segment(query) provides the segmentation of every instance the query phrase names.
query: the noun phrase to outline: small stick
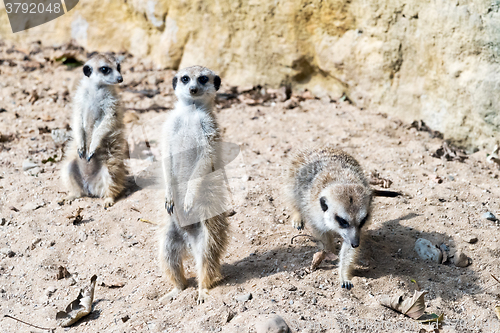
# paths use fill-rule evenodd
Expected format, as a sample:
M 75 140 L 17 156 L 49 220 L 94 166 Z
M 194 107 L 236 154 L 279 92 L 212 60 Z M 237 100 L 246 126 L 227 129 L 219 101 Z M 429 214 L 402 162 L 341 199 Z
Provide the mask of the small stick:
M 159 224 L 158 223 L 147 220 L 148 219 L 139 218 L 139 221 L 155 225 Z
M 312 241 L 317 242 L 319 241 L 313 237 L 313 236 L 305 234 L 299 234 L 294 236 L 291 239 L 291 244 L 293 244 L 293 240 L 297 237 L 309 237 Z
M 28 323 L 24 321 L 11 316 L 6 314 L 4 317 L 10 318 L 15 320 L 24 324 L 38 329 L 45 330 L 49 331 L 54 332 L 55 328 L 45 328 L 41 327 Z

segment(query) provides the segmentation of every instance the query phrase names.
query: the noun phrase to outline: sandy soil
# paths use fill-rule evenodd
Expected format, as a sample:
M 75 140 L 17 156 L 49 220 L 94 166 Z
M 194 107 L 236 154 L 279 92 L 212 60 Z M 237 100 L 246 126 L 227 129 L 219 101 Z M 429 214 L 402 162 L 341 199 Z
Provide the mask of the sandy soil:
M 65 194 L 59 175 L 64 144 L 57 142 L 69 128 L 71 94 L 81 75 L 81 66 L 73 69 L 53 59 L 67 54 L 86 59 L 83 50 L 56 50 L 35 44 L 23 47 L 1 44 L 0 49 L 0 306 L 1 312 L 43 327 L 56 327 L 55 314 L 73 300 L 94 274 L 98 276 L 93 312 L 68 331 L 78 332 L 255 332 L 255 324 L 277 313 L 285 319 L 293 332 L 420 332 L 413 320 L 380 306 L 381 295 L 402 292 L 409 296 L 419 287 L 429 292 L 426 296 L 427 312 L 444 313 L 445 321 L 439 332 L 499 332 L 500 324 L 492 309 L 499 302 L 500 285 L 495 283 L 490 274 L 500 277 L 499 224 L 481 217 L 487 212 L 500 215 L 499 169 L 486 161 L 486 152 L 480 151 L 468 156 L 464 162 L 443 160 L 431 156 L 444 142 L 385 114 L 359 109 L 345 101 L 330 101 L 315 99 L 307 93 L 294 96 L 292 102 L 286 101 L 275 91 L 234 94 L 251 88 L 223 86 L 217 113 L 225 141 L 239 144 L 241 153 L 232 165 L 234 172 L 234 215 L 230 217 L 232 231 L 230 244 L 223 266 L 224 280 L 210 292 L 210 301 L 196 306 L 196 282 L 192 261 L 187 265 L 190 287 L 169 304 L 161 305 L 158 299 L 171 288 L 158 269 L 156 230 L 166 213 L 162 207 L 163 192 L 140 170 L 154 168 L 158 155 L 158 127 L 174 101 L 170 84 L 173 74 L 128 56 L 122 61 L 124 83 L 121 88 L 127 119 L 131 159 L 127 162 L 137 182 L 111 209 L 103 210 L 103 199 L 83 198 L 62 206 L 57 203 Z M 302 236 L 291 244 L 290 239 L 299 232 L 291 227 L 282 192 L 282 173 L 289 156 L 301 147 L 334 143 L 357 158 L 368 174 L 375 172 L 393 182 L 390 189 L 405 193 L 401 198 L 375 198 L 372 221 L 366 229 L 351 291 L 341 289 L 337 281 L 337 261 L 325 261 L 315 272 L 305 272 L 317 248 L 315 243 Z M 451 254 L 462 249 L 473 261 L 467 268 L 424 261 L 414 251 L 415 240 L 420 237 L 449 246 Z M 42 332 L 8 318 L 1 318 L 0 332 Z M 68 270 L 72 277 L 57 279 L 59 266 Z M 83 219 L 75 222 L 71 217 L 80 206 Z M 237 301 L 238 296 L 252 293 L 249 301 Z M 468 243 L 473 235 L 479 240 L 473 244 Z M 382 329 L 383 322 L 392 325 Z M 359 328 L 347 328 L 358 323 Z

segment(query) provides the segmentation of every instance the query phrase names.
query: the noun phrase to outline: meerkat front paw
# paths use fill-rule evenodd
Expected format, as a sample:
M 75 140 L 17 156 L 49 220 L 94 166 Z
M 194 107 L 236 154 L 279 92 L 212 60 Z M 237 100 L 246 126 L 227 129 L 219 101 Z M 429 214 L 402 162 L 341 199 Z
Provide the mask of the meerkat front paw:
M 173 213 L 173 209 L 174 205 L 173 196 L 170 190 L 168 189 L 166 190 L 165 201 L 165 209 L 166 209 L 168 214 L 170 215 Z
M 79 158 L 84 159 L 85 157 L 85 147 L 79 147 L 77 150 L 77 151 Z
M 181 288 L 174 288 L 174 289 L 166 294 L 162 297 L 160 298 L 159 302 L 164 305 L 166 304 L 177 297 L 182 290 Z
M 108 208 L 114 205 L 115 202 L 113 198 L 109 197 L 107 197 L 106 199 L 105 197 L 104 204 L 104 208 Z
M 94 155 L 95 153 L 95 151 L 90 151 L 88 154 L 87 159 L 86 157 L 87 161 L 90 161 Z
M 207 300 L 209 296 L 208 291 L 207 289 L 199 289 L 197 303 L 199 305 L 203 303 Z
M 292 226 L 297 229 L 300 230 L 304 229 L 304 223 L 299 212 L 294 212 L 291 217 L 292 222 Z

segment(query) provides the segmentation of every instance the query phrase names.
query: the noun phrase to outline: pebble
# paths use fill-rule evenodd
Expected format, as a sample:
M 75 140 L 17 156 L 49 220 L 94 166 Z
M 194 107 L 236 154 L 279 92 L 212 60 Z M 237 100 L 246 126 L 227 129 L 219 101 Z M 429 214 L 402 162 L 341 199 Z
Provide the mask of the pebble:
M 292 301 L 291 299 L 289 302 L 290 305 L 293 305 L 294 303 L 293 299 Z
M 482 217 L 488 220 L 493 221 L 497 221 L 497 219 L 494 214 L 490 212 L 487 212 L 483 214 Z
M 420 238 L 416 241 L 414 249 L 418 253 L 419 257 L 425 260 L 430 260 L 437 263 L 441 263 L 443 256 L 441 250 L 434 245 L 428 240 L 426 239 Z
M 289 285 L 287 288 L 288 291 L 296 291 L 297 289 L 297 287 L 293 285 Z
M 312 300 L 312 304 L 317 304 L 317 298 L 314 297 Z
M 470 236 L 465 237 L 465 240 L 467 243 L 474 244 L 478 242 L 478 240 L 477 236 L 470 235 Z
M 4 226 L 6 223 L 7 222 L 5 218 L 1 218 L 0 222 L 0 226 Z
M 69 132 L 67 130 L 63 129 L 53 129 L 51 132 L 51 136 L 53 140 L 56 145 L 61 145 L 68 141 L 70 138 L 71 137 Z
M 270 319 L 265 322 L 257 323 L 256 326 L 256 333 L 291 333 L 290 329 L 286 323 L 283 318 L 278 315 Z
M 38 167 L 38 164 L 35 163 L 29 160 L 24 160 L 22 163 L 22 170 L 25 171 Z
M 8 257 L 10 258 L 15 256 L 15 252 L 14 252 L 9 248 L 1 248 L 0 251 L 0 255 L 5 256 L 3 257 Z
M 236 297 L 235 299 L 239 302 L 244 302 L 252 299 L 252 297 L 253 297 L 251 293 L 247 293 L 249 294 L 244 294 Z
M 48 287 L 45 291 L 45 293 L 47 297 L 51 297 L 55 292 L 57 289 L 53 286 Z
M 472 260 L 460 250 L 459 250 L 455 253 L 454 258 L 454 262 L 455 266 L 460 267 L 466 267 L 470 265 Z

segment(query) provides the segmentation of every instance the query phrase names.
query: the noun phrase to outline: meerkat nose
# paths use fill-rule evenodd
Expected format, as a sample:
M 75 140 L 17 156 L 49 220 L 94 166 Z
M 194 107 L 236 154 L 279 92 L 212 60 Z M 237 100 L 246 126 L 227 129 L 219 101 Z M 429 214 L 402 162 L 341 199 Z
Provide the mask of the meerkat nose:
M 123 82 L 123 77 L 121 76 L 120 75 L 117 79 L 118 82 L 121 83 Z
M 191 87 L 189 90 L 192 95 L 193 93 L 193 95 L 197 93 L 198 92 L 198 88 L 194 87 Z
M 357 248 L 359 245 L 359 243 L 351 243 L 352 248 Z

